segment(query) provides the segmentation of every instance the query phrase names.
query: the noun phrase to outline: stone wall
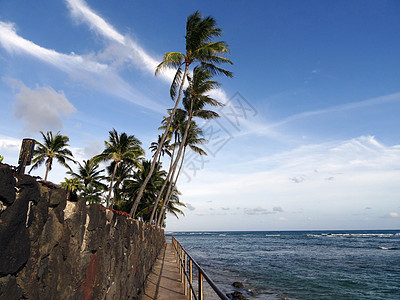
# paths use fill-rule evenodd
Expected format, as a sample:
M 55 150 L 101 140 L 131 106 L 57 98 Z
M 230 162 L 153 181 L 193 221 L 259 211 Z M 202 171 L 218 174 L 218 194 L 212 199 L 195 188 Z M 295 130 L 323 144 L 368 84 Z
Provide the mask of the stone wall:
M 73 202 L 66 201 L 65 191 L 49 184 L 37 182 L 33 177 L 25 175 L 14 176 L 8 165 L 0 164 L 0 300 L 29 299 L 140 299 L 143 292 L 144 281 L 165 241 L 164 232 L 148 225 L 117 214 L 97 204 L 86 205 L 83 199 Z

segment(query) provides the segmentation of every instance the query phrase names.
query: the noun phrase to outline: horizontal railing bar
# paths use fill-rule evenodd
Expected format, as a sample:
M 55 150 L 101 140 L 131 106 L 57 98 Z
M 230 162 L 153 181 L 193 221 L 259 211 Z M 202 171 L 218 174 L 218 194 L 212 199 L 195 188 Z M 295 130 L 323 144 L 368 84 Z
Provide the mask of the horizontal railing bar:
M 187 255 L 198 269 L 198 270 L 203 276 L 214 291 L 221 299 L 225 300 L 229 300 L 229 298 L 222 292 L 208 275 L 201 267 L 190 255 L 180 243 L 172 236 L 172 239 L 175 240 L 180 247 Z

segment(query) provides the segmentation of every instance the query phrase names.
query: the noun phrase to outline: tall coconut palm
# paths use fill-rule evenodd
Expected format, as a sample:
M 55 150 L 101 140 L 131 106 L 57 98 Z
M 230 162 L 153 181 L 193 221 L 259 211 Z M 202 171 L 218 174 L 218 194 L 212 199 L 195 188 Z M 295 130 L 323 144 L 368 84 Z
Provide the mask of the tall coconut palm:
M 114 178 L 113 191 L 113 203 L 118 205 L 123 199 L 123 192 L 121 186 L 123 187 L 124 182 L 130 179 L 133 175 L 133 170 L 135 166 L 131 164 L 118 164 L 115 174 Z M 113 162 L 107 167 L 107 171 L 110 176 L 110 177 L 106 179 L 110 180 L 111 179 L 111 175 L 114 171 L 115 166 L 115 162 Z
M 172 121 L 181 98 L 183 87 L 185 83 L 185 79 L 188 73 L 189 67 L 192 63 L 199 63 L 213 74 L 222 74 L 229 77 L 234 76 L 231 72 L 221 68 L 216 65 L 229 63 L 232 64 L 230 60 L 220 55 L 225 54 L 229 52 L 229 47 L 227 43 L 223 41 L 219 41 L 215 42 L 214 39 L 221 36 L 222 29 L 218 28 L 215 19 L 210 16 L 203 18 L 200 13 L 197 11 L 188 17 L 186 24 L 186 53 L 176 52 L 169 52 L 164 54 L 163 61 L 157 66 L 155 74 L 158 75 L 161 71 L 171 67 L 177 69 L 170 90 L 171 97 L 175 102 L 169 121 L 165 130 L 158 148 L 155 154 L 150 172 L 139 192 L 131 211 L 131 215 L 134 215 L 146 185 L 150 178 L 153 171 L 163 144 L 168 133 Z
M 178 206 L 185 207 L 187 206 L 183 203 L 179 201 L 179 195 L 181 195 L 181 194 L 175 187 L 164 211 L 164 212 L 160 212 L 159 221 L 160 219 L 160 228 L 162 224 L 164 228 L 165 226 L 165 222 L 164 225 L 163 224 L 164 219 L 165 221 L 165 212 L 166 212 L 170 213 L 179 219 L 178 214 L 184 215 L 184 212 L 177 207 Z
M 109 140 L 105 142 L 105 148 L 102 153 L 98 155 L 93 158 L 95 162 L 106 161 L 110 160 L 115 163 L 113 172 L 111 175 L 109 190 L 109 192 L 106 203 L 108 208 L 110 202 L 113 185 L 114 178 L 119 164 L 122 163 L 135 165 L 136 167 L 140 167 L 140 161 L 144 155 L 144 151 L 141 146 L 141 142 L 137 138 L 132 135 L 128 135 L 125 133 L 120 134 L 114 129 L 111 131 L 109 131 Z
M 60 134 L 58 131 L 54 137 L 52 131 L 48 131 L 45 135 L 41 130 L 40 132 L 44 140 L 43 144 L 42 142 L 36 141 L 36 146 L 33 155 L 34 157 L 32 161 L 33 164 L 29 172 L 29 173 L 40 166 L 45 162 L 46 167 L 45 176 L 44 180 L 47 181 L 48 173 L 52 169 L 53 159 L 57 160 L 60 164 L 72 171 L 70 167 L 67 163 L 67 161 L 76 162 L 73 158 L 72 152 L 67 148 L 69 140 L 69 138 Z
M 184 160 L 185 151 L 188 145 L 192 150 L 201 155 L 208 155 L 205 151 L 198 146 L 198 145 L 206 142 L 206 140 L 200 137 L 203 133 L 202 129 L 198 127 L 193 119 L 190 123 L 189 129 L 183 142 L 183 139 L 178 147 L 183 150 L 183 154 L 181 159 L 179 150 L 172 168 L 171 178 L 169 184 L 169 186 L 164 199 L 160 215 L 158 221 L 155 223 L 160 226 L 166 207 L 168 207 L 168 203 L 171 197 L 171 192 L 175 189 L 177 181 L 179 177 L 180 173 Z M 177 173 L 177 166 L 180 160 L 180 167 Z M 187 126 L 182 126 L 181 130 L 186 130 Z M 183 148 L 181 147 L 183 143 Z
M 189 85 L 184 94 L 183 103 L 185 110 L 177 109 L 177 115 L 182 115 L 188 118 L 186 121 L 180 123 L 181 139 L 175 160 L 170 169 L 169 175 L 170 185 L 176 184 L 183 164 L 186 149 L 187 145 L 204 155 L 206 153 L 201 149 L 194 145 L 200 143 L 200 140 L 196 140 L 200 132 L 198 129 L 196 124 L 192 122 L 193 117 L 198 117 L 204 119 L 210 119 L 220 117 L 216 112 L 204 109 L 205 105 L 214 106 L 222 106 L 222 103 L 210 97 L 207 93 L 219 86 L 218 81 L 211 80 L 212 76 L 210 72 L 201 66 L 194 67 L 193 77 L 188 76 Z M 187 143 L 186 140 L 188 139 L 189 129 L 191 129 L 191 142 Z M 180 160 L 181 162 L 178 172 L 175 172 Z M 168 200 L 164 200 L 163 208 L 164 210 Z M 151 221 L 152 221 L 156 210 L 153 210 Z M 171 185 L 167 190 L 171 192 Z M 167 199 L 169 193 L 167 191 Z
M 170 145 L 173 151 L 170 157 L 171 157 L 170 165 L 168 171 L 167 177 L 163 184 L 156 200 L 156 204 L 154 206 L 150 219 L 151 224 L 158 208 L 158 204 L 162 198 L 167 194 L 164 191 L 168 182 L 169 184 L 171 179 L 173 168 L 174 162 L 176 158 L 175 151 L 178 147 L 182 136 L 181 134 L 181 130 L 184 126 L 187 113 L 181 109 L 177 109 L 170 127 L 169 132 L 169 139 L 174 138 L 174 142 Z M 163 126 L 158 129 L 166 129 L 168 122 L 168 118 L 164 118 L 162 122 Z M 171 115 L 171 110 L 167 110 L 170 117 Z
M 162 148 L 161 148 L 159 157 L 158 162 L 160 162 L 161 156 L 168 155 L 170 158 L 172 154 L 171 154 L 170 150 L 169 139 L 166 139 L 163 144 Z M 162 139 L 162 135 L 158 135 L 158 139 L 157 142 L 152 142 L 150 147 L 148 148 L 152 151 L 150 152 L 154 152 L 153 156 L 151 157 L 154 157 L 159 145 L 160 145 Z
M 161 169 L 161 164 L 157 163 L 154 171 L 149 182 L 146 187 L 142 195 L 142 198 L 138 207 L 138 213 L 134 216 L 141 216 L 144 220 L 149 221 L 149 215 L 148 211 L 151 210 L 154 204 L 161 187 L 165 179 L 166 172 Z M 133 174 L 132 179 L 126 181 L 126 187 L 125 189 L 128 195 L 129 194 L 132 201 L 129 205 L 133 205 L 133 201 L 135 198 L 150 170 L 151 166 L 151 161 L 145 160 L 142 168 Z

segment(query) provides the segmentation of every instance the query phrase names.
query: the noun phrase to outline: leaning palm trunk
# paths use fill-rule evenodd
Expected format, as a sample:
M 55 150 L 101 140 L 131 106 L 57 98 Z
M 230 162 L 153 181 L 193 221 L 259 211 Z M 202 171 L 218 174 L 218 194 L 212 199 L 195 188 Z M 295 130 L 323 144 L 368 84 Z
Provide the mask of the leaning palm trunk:
M 154 218 L 154 216 L 157 210 L 158 206 L 159 203 L 165 188 L 167 184 L 170 180 L 172 172 L 172 167 L 173 165 L 175 148 L 174 148 L 172 153 L 170 165 L 167 177 L 164 182 L 162 187 L 158 194 L 149 222 L 151 224 Z
M 189 118 L 188 118 L 185 130 L 184 135 L 180 144 L 176 159 L 173 166 L 172 179 L 170 182 L 168 190 L 163 203 L 157 224 L 160 226 L 163 215 L 163 211 L 164 212 L 168 202 L 169 198 L 171 192 L 175 186 L 174 182 L 176 182 L 178 179 L 179 174 L 182 166 L 183 165 L 184 155 L 182 157 L 181 166 L 177 175 L 174 181 L 174 179 L 175 172 L 182 153 L 183 149 L 187 148 L 185 146 L 189 130 L 191 124 L 192 116 L 191 111 L 189 114 Z
M 49 160 L 46 165 L 46 173 L 44 175 L 44 181 L 47 181 L 47 175 L 49 175 L 49 170 L 50 172 L 51 165 L 53 161 L 54 160 L 50 157 L 49 156 Z
M 175 176 L 175 180 L 172 180 L 169 186 L 169 188 L 166 195 L 165 200 L 161 209 L 160 208 L 160 213 L 159 218 L 157 221 L 157 226 L 160 227 L 161 225 L 161 223 L 164 218 L 166 210 L 166 208 L 168 205 L 171 198 L 171 196 L 172 192 L 175 187 L 181 171 L 183 164 L 185 156 L 186 148 L 186 146 L 184 146 L 181 163 L 176 177 Z
M 137 208 L 142 197 L 144 191 L 154 171 L 156 163 L 157 163 L 158 157 L 163 146 L 165 140 L 168 133 L 174 116 L 180 101 L 185 80 L 188 71 L 189 65 L 190 64 L 186 63 L 185 68 L 185 69 L 182 80 L 179 90 L 178 96 L 175 102 L 175 105 L 171 113 L 171 115 L 164 133 L 163 134 L 160 144 L 158 146 L 155 154 L 153 160 L 150 170 L 142 185 L 140 189 L 130 212 L 131 217 L 134 217 L 136 213 Z
M 159 218 L 156 223 L 156 226 L 160 227 L 159 226 L 160 218 L 165 207 L 165 203 L 167 202 L 171 189 L 172 185 L 173 185 L 176 168 L 180 158 L 181 152 L 181 151 L 178 151 L 178 153 L 173 165 L 174 166 L 170 169 L 172 170 L 171 177 L 169 183 L 168 189 L 165 195 L 164 199 L 163 204 L 160 210 Z M 180 150 L 180 148 L 178 149 Z
M 112 176 L 110 180 L 109 193 L 107 198 L 106 207 L 109 207 L 113 185 L 113 183 L 117 169 L 118 163 L 115 163 L 115 166 L 113 171 Z M 112 203 L 112 207 L 113 205 L 115 203 Z

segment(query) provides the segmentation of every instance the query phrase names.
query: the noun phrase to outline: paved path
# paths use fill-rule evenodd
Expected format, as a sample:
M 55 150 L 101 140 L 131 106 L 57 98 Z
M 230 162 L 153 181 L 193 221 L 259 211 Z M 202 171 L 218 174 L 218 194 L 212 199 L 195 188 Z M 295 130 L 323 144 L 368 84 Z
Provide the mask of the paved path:
M 145 285 L 145 292 L 142 299 L 145 300 L 185 300 L 190 299 L 184 293 L 183 284 L 180 280 L 180 276 L 172 243 L 167 243 L 166 247 L 161 252 L 154 265 L 152 270 L 147 279 Z

